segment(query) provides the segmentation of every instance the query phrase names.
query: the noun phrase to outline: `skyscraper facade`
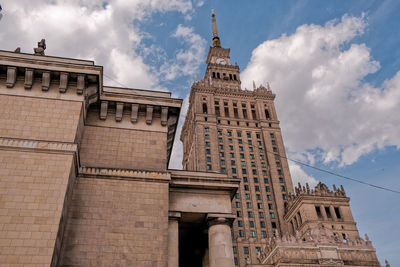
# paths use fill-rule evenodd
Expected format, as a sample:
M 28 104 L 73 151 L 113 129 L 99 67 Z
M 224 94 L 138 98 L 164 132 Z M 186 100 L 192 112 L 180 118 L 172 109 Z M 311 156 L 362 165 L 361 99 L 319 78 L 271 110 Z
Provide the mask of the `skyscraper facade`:
M 254 86 L 252 91 L 241 88 L 239 66 L 230 59 L 230 49 L 221 47 L 221 41 L 218 35 L 214 12 L 212 18 L 213 37 L 206 61 L 207 65 L 204 78 L 194 83 L 190 95 L 188 112 L 181 136 L 184 151 L 183 168 L 189 170 L 226 173 L 230 177 L 241 181 L 239 189 L 232 203 L 233 208 L 237 216 L 233 228 L 233 236 L 234 250 L 237 256 L 236 261 L 256 262 L 256 256 L 261 247 L 261 240 L 287 231 L 283 218 L 289 191 L 293 191 L 292 182 L 289 171 L 280 127 L 274 104 L 275 96 L 268 85 Z

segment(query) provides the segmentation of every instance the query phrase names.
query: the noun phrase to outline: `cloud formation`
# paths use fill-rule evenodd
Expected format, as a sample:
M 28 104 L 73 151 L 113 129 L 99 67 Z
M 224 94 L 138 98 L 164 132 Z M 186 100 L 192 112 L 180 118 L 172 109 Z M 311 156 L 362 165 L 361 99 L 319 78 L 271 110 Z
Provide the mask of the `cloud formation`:
M 174 0 L 170 1 L 154 0 L 133 0 L 129 1 L 117 0 L 110 0 L 105 2 L 90 0 L 53 0 L 31 1 L 27 0 L 15 1 L 9 0 L 2 3 L 4 16 L 0 24 L 0 48 L 7 50 L 14 50 L 17 46 L 21 46 L 22 52 L 33 53 L 32 49 L 41 38 L 45 38 L 48 45 L 45 54 L 50 55 L 89 59 L 95 60 L 96 64 L 104 66 L 106 75 L 120 83 L 116 84 L 111 80 L 105 80 L 110 84 L 116 85 L 125 84 L 130 87 L 155 89 L 159 87 L 160 78 L 157 74 L 157 67 L 147 65 L 144 58 L 141 54 L 141 41 L 149 35 L 142 31 L 138 25 L 156 12 L 166 12 L 173 11 L 180 12 L 184 17 L 189 16 L 194 11 L 190 0 Z
M 277 110 L 289 156 L 310 162 L 321 161 L 326 164 L 332 163 L 339 166 L 349 165 L 357 161 L 361 156 L 386 146 L 395 146 L 400 149 L 400 88 L 400 72 L 377 88 L 365 81 L 366 76 L 375 72 L 380 68 L 380 64 L 372 59 L 369 48 L 364 44 L 351 43 L 355 37 L 362 34 L 367 26 L 366 19 L 362 17 L 352 17 L 344 15 L 340 21 L 330 21 L 323 26 L 315 25 L 303 25 L 297 28 L 296 32 L 290 36 L 283 35 L 277 39 L 266 41 L 254 49 L 250 62 L 241 75 L 243 83 L 247 88 L 251 88 L 252 79 L 258 84 L 270 82 L 273 91 L 277 94 L 276 101 Z M 292 171 L 296 171 L 297 167 L 291 167 Z

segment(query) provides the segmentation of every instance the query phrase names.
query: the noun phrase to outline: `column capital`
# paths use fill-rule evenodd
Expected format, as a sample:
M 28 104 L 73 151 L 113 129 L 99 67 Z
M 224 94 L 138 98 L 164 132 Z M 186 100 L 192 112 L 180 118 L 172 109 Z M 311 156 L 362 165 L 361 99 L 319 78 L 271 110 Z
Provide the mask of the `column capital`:
M 231 214 L 214 214 L 209 213 L 208 215 L 207 213 L 207 224 L 210 228 L 210 226 L 223 224 L 227 225 L 231 227 L 236 217 L 235 215 Z
M 173 211 L 169 211 L 168 214 L 168 219 L 171 220 L 175 220 L 179 221 L 181 218 L 181 212 Z

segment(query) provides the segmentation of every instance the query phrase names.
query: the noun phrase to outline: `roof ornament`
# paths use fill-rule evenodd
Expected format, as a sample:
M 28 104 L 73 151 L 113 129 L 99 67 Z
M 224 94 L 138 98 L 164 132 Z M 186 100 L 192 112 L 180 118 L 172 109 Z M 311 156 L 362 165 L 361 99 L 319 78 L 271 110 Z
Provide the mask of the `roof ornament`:
M 254 79 L 253 82 L 253 89 L 256 90 L 256 85 Z
M 212 9 L 212 23 L 213 37 L 212 41 L 213 45 L 213 47 L 221 47 L 221 45 L 220 40 L 218 36 L 217 27 L 214 11 L 214 9 Z
M 40 55 L 44 56 L 45 55 L 44 51 L 46 48 L 46 46 L 45 39 L 43 39 L 39 42 L 38 43 L 38 47 L 36 48 L 34 48 L 34 55 Z

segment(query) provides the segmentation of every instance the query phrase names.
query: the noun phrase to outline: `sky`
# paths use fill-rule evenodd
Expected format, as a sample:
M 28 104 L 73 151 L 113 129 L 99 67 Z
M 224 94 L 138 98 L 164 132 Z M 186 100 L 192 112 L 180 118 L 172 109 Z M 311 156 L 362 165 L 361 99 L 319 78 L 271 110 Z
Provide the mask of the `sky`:
M 104 66 L 105 84 L 133 88 L 169 91 L 176 97 L 184 99 L 180 122 L 169 168 L 181 168 L 182 146 L 179 141 L 179 135 L 188 105 L 187 98 L 195 75 L 199 80 L 204 76 L 206 55 L 211 44 L 211 8 L 215 10 L 222 47 L 231 49 L 231 62 L 238 62 L 241 72 L 242 87 L 251 89 L 253 80 L 257 85 L 269 83 L 276 96 L 275 102 L 288 157 L 307 164 L 369 183 L 400 191 L 400 30 L 400 1 L 346 0 L 325 1 L 221 0 L 208 1 L 202 0 L 112 0 L 106 1 L 80 0 L 0 0 L 3 9 L 0 14 L 0 50 L 13 50 L 20 46 L 22 52 L 31 53 L 39 40 L 45 37 L 47 46 L 46 55 L 95 60 L 96 64 Z M 400 194 L 382 190 L 327 174 L 294 162 L 289 161 L 293 181 L 315 184 L 320 180 L 330 186 L 342 184 L 351 200 L 351 208 L 361 236 L 367 233 L 376 249 L 381 265 L 387 258 L 392 266 L 400 266 L 400 231 L 397 226 L 400 219 Z

